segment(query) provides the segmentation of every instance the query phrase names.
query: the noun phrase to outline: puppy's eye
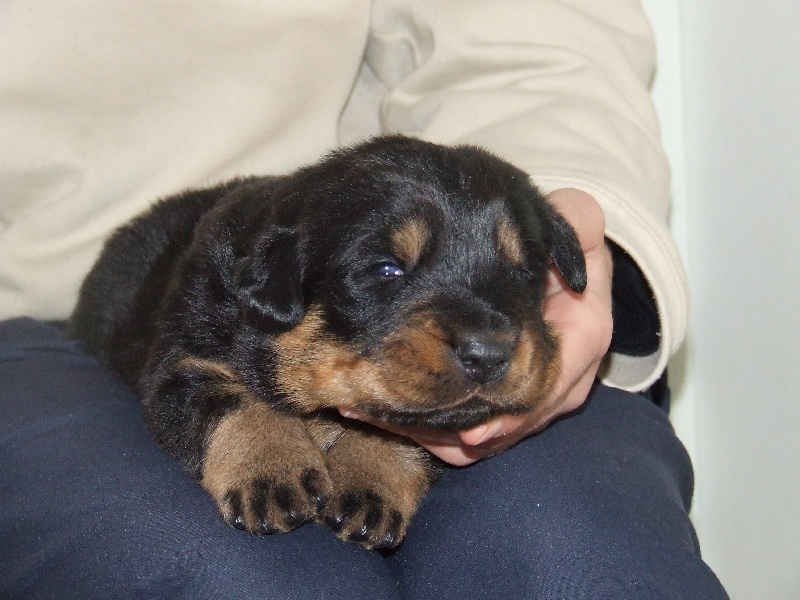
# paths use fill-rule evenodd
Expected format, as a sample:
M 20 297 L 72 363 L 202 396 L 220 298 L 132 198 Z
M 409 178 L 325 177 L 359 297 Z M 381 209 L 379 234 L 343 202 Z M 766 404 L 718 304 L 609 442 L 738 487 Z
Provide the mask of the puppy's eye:
M 378 264 L 373 267 L 373 273 L 381 278 L 392 279 L 401 277 L 405 275 L 405 271 L 403 267 L 397 263 L 392 261 L 385 261 Z

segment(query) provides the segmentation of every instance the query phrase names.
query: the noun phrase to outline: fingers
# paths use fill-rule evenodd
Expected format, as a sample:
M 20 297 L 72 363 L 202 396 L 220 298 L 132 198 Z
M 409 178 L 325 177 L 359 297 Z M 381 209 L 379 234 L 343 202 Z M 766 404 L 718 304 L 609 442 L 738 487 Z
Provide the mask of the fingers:
M 509 447 L 524 437 L 540 431 L 556 418 L 579 408 L 585 401 L 595 380 L 597 372 L 610 344 L 613 327 L 611 313 L 612 258 L 605 241 L 605 219 L 601 207 L 591 195 L 576 189 L 562 189 L 552 193 L 548 198 L 551 203 L 575 229 L 586 256 L 588 284 L 583 294 L 577 294 L 568 288 L 555 269 L 551 269 L 549 287 L 544 308 L 544 316 L 558 334 L 560 345 L 561 369 L 553 390 L 545 402 L 521 417 L 507 417 L 461 434 L 461 441 L 467 444 L 478 444 L 481 449 L 495 451 Z
M 497 437 L 502 435 L 507 427 L 510 431 L 514 427 L 500 420 L 474 428 L 466 432 L 450 432 L 436 429 L 420 427 L 403 427 L 381 421 L 361 414 L 349 409 L 339 408 L 342 416 L 362 421 L 391 432 L 411 439 L 445 462 L 454 466 L 465 466 L 498 452 L 506 448 L 495 448 Z M 466 435 L 471 442 L 465 442 L 460 435 Z M 485 439 L 487 445 L 482 445 L 481 439 Z
M 610 345 L 613 326 L 611 315 L 612 257 L 604 238 L 605 219 L 601 208 L 594 198 L 584 192 L 572 189 L 562 189 L 552 193 L 548 198 L 551 202 L 575 228 L 586 256 L 588 284 L 582 296 L 571 293 L 555 275 L 551 276 L 544 311 L 545 318 L 559 335 L 562 369 L 551 397 L 553 404 L 548 422 L 560 414 L 576 409 L 583 403 L 590 390 L 599 367 Z
M 469 446 L 475 446 L 506 434 L 511 427 L 506 423 L 504 419 L 499 419 L 459 433 L 460 440 L 465 444 Z

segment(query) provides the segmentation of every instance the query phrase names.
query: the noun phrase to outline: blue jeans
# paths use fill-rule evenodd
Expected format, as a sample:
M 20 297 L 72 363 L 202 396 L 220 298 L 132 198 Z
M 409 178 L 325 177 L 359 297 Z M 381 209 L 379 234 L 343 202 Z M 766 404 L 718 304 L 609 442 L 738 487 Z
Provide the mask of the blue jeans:
M 687 515 L 693 484 L 691 465 L 664 412 L 643 396 L 596 386 L 584 408 L 501 455 L 466 468 L 449 470 L 426 498 L 401 548 L 388 556 L 339 541 L 319 525 L 306 525 L 288 534 L 258 538 L 223 524 L 210 497 L 149 439 L 133 393 L 57 330 L 27 318 L 0 323 L 0 598 L 33 598 L 296 599 L 569 599 L 727 598 L 725 592 L 700 556 L 694 531 Z

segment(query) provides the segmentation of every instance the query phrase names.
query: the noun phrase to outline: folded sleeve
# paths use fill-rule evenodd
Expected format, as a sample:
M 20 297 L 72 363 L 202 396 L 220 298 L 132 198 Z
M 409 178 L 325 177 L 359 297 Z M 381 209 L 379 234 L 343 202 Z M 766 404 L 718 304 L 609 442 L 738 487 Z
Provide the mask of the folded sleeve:
M 400 132 L 443 143 L 471 143 L 481 145 L 526 170 L 545 193 L 564 187 L 577 187 L 593 195 L 604 209 L 607 225 L 606 236 L 635 261 L 651 290 L 659 317 L 659 344 L 655 353 L 634 356 L 611 352 L 603 375 L 606 383 L 627 390 L 641 390 L 655 382 L 684 338 L 688 311 L 688 293 L 684 269 L 666 225 L 669 203 L 669 169 L 659 138 L 658 122 L 647 88 L 654 72 L 655 54 L 652 32 L 638 0 L 506 0 L 497 4 L 475 0 L 378 0 L 374 5 L 362 82 L 373 90 L 380 89 L 378 126 L 382 132 Z

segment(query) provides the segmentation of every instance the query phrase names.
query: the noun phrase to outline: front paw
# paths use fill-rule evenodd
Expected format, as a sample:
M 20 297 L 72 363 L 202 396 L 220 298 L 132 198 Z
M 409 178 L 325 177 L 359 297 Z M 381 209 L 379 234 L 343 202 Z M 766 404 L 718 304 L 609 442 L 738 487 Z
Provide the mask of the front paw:
M 257 534 L 269 534 L 288 531 L 306 522 L 316 519 L 333 492 L 333 486 L 322 453 L 308 435 L 304 425 L 295 417 L 278 413 L 261 404 L 253 404 L 233 412 L 225 417 L 214 430 L 204 460 L 201 484 L 214 498 L 225 521 L 235 527 Z
M 384 433 L 366 427 L 349 430 L 327 454 L 328 471 L 333 482 L 334 492 L 320 513 L 320 521 L 343 540 L 356 543 L 368 549 L 390 549 L 400 544 L 433 476 L 433 470 L 427 454 L 417 446 Z
M 344 540 L 355 543 L 369 549 L 388 549 L 397 546 L 403 538 L 414 511 L 404 510 L 391 499 L 382 497 L 376 490 L 368 488 L 350 488 L 341 492 L 325 506 L 321 513 L 322 521 L 331 531 Z
M 262 535 L 289 531 L 304 523 L 315 519 L 329 497 L 331 485 L 325 473 L 312 469 L 306 469 L 297 481 L 288 481 L 266 476 L 245 482 L 231 482 L 222 497 L 216 498 L 219 509 L 225 521 L 236 528 Z

